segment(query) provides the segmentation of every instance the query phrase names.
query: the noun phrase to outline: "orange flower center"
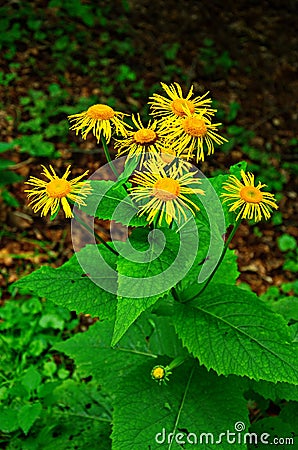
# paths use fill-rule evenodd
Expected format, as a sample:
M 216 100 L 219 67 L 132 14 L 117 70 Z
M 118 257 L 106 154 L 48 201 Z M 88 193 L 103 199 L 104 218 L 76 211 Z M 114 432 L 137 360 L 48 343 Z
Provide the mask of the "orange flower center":
M 165 372 L 164 368 L 160 367 L 157 367 L 152 370 L 152 375 L 155 379 L 159 380 L 164 378 L 165 374 Z
M 240 191 L 240 196 L 245 202 L 252 203 L 259 203 L 262 201 L 263 197 L 263 195 L 261 191 L 253 186 L 244 186 Z
M 163 201 L 168 201 L 173 200 L 179 196 L 180 192 L 180 185 L 178 181 L 174 179 L 165 177 L 167 178 L 158 179 L 160 180 L 156 181 L 153 187 L 153 196 Z
M 157 139 L 157 135 L 154 130 L 143 128 L 145 129 L 141 129 L 134 133 L 134 141 L 138 144 L 145 145 L 149 145 L 154 143 Z
M 101 104 L 97 104 L 92 106 L 87 110 L 87 117 L 97 120 L 108 120 L 114 117 L 115 113 L 115 112 L 112 108 L 107 105 Z
M 206 124 L 204 120 L 196 117 L 187 117 L 183 122 L 183 128 L 186 133 L 192 136 L 197 137 L 203 137 L 205 136 L 207 132 L 207 128 Z
M 66 196 L 71 190 L 71 186 L 70 182 L 64 179 L 56 178 L 58 179 L 54 179 L 48 183 L 46 187 L 46 191 L 49 197 L 54 198 L 61 198 Z
M 171 108 L 174 113 L 178 116 L 182 117 L 186 115 L 185 110 L 187 108 L 192 115 L 195 111 L 195 108 L 193 102 L 185 99 L 176 99 L 171 102 Z

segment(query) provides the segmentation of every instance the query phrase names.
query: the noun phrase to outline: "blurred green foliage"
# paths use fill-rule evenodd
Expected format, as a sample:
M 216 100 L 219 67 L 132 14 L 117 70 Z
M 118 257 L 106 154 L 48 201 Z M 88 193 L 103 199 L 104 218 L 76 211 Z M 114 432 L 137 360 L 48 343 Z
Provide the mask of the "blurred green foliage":
M 55 306 L 50 302 L 45 302 L 35 297 L 29 298 L 20 298 L 7 301 L 0 309 L 0 346 L 1 350 L 0 389 L 0 448 L 27 450 L 41 448 L 51 450 L 55 441 L 56 448 L 63 449 L 76 448 L 76 445 L 91 445 L 95 434 L 108 443 L 110 415 L 111 406 L 108 398 L 103 396 L 95 383 L 82 381 L 73 371 L 71 362 L 52 349 L 53 345 L 70 336 L 78 329 L 79 319 L 73 317 L 67 309 Z

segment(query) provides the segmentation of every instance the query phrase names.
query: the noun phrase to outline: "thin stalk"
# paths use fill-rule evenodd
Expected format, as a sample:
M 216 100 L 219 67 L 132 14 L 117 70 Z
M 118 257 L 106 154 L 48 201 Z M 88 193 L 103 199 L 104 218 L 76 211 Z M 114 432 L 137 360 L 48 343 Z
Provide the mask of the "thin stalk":
M 222 253 L 212 273 L 207 280 L 207 281 L 202 288 L 195 296 L 188 299 L 184 302 L 183 301 L 184 304 L 188 303 L 196 298 L 203 293 L 203 292 L 207 287 L 213 278 L 220 265 L 223 260 L 230 243 L 232 240 L 235 234 L 238 229 L 242 219 L 238 219 L 235 224 L 226 242 Z
M 108 148 L 106 140 L 103 134 L 101 132 L 101 140 L 106 158 L 108 163 L 117 179 L 118 179 L 119 175 L 119 174 L 111 158 Z
M 172 287 L 171 290 L 171 292 L 175 301 L 180 302 L 179 296 L 178 295 L 174 287 Z
M 191 371 L 183 396 L 176 418 L 173 431 L 172 430 L 172 435 L 174 436 L 176 432 L 178 425 L 181 413 L 182 413 L 187 395 L 189 392 L 191 382 L 194 372 L 195 368 L 195 364 L 194 364 Z M 170 450 L 172 447 L 173 442 L 174 444 L 174 439 L 172 439 L 169 446 L 168 445 L 168 450 Z
M 117 256 L 119 256 L 119 253 L 115 250 L 103 239 L 90 227 L 74 213 L 74 218 L 89 232 L 92 234 L 94 234 L 97 239 L 110 251 Z

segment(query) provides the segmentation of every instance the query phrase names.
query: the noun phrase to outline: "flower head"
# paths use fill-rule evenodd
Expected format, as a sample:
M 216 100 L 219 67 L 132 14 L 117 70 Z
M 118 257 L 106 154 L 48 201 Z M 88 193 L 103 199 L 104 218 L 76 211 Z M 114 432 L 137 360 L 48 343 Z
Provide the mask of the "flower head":
M 223 186 L 227 193 L 220 194 L 224 202 L 229 202 L 230 207 L 229 211 L 235 211 L 239 209 L 236 221 L 238 218 L 245 219 L 254 219 L 256 222 L 262 220 L 262 214 L 266 220 L 271 217 L 272 208 L 279 209 L 275 201 L 274 195 L 270 193 L 261 191 L 266 185 L 259 182 L 257 186 L 254 186 L 254 175 L 248 172 L 247 174 L 241 169 L 241 175 L 243 182 L 239 181 L 237 177 L 233 175 L 230 175 L 227 182 L 225 182 Z
M 31 176 L 26 183 L 35 187 L 32 189 L 24 191 L 28 193 L 28 198 L 33 198 L 29 204 L 35 213 L 41 209 L 41 216 L 46 216 L 50 209 L 53 216 L 58 210 L 61 202 L 64 211 L 67 218 L 73 217 L 72 211 L 68 202 L 68 199 L 80 206 L 85 206 L 84 198 L 91 192 L 91 188 L 88 182 L 80 182 L 81 179 L 88 174 L 88 171 L 72 180 L 67 180 L 70 173 L 70 167 L 69 165 L 61 179 L 56 174 L 52 166 L 50 166 L 50 171 L 44 166 L 42 166 L 43 170 L 42 174 L 50 181 L 45 181 Z
M 151 97 L 152 101 L 148 102 L 151 105 L 152 115 L 158 117 L 162 117 L 168 120 L 169 118 L 172 121 L 184 116 L 188 113 L 189 114 L 199 113 L 203 111 L 207 117 L 212 116 L 216 110 L 210 108 L 211 103 L 211 99 L 206 97 L 208 92 L 200 97 L 191 98 L 193 95 L 193 85 L 190 89 L 186 97 L 183 97 L 182 89 L 178 83 L 167 85 L 165 83 L 161 83 L 162 88 L 164 89 L 169 98 L 156 94 Z
M 102 133 L 108 143 L 110 141 L 112 134 L 112 126 L 114 127 L 117 134 L 119 133 L 125 136 L 127 133 L 126 127 L 130 127 L 122 120 L 125 115 L 124 113 L 114 111 L 114 109 L 107 105 L 103 104 L 97 104 L 88 108 L 88 110 L 81 113 L 68 116 L 69 122 L 76 122 L 69 129 L 76 131 L 77 135 L 81 130 L 83 139 L 86 139 L 88 133 L 92 130 L 93 134 L 97 139 L 99 143 Z
M 166 367 L 159 365 L 156 366 L 152 368 L 151 375 L 152 379 L 159 383 L 159 384 L 164 383 L 169 380 L 168 376 L 172 374 L 167 365 Z
M 132 118 L 133 123 L 136 129 L 133 131 L 128 131 L 127 135 L 124 139 L 120 140 L 115 140 L 115 146 L 118 150 L 118 156 L 127 153 L 129 158 L 136 156 L 137 157 L 146 153 L 151 154 L 157 154 L 162 147 L 165 141 L 159 134 L 157 130 L 157 121 L 152 121 L 154 122 L 149 121 L 147 127 L 144 127 L 139 114 L 138 113 L 136 119 L 133 115 Z
M 142 172 L 137 172 L 131 181 L 138 185 L 130 189 L 132 198 L 137 202 L 142 202 L 140 209 L 140 215 L 147 214 L 147 219 L 150 224 L 155 220 L 161 225 L 164 215 L 167 224 L 171 224 L 172 220 L 175 219 L 180 222 L 182 217 L 187 220 L 186 211 L 189 210 L 194 214 L 193 209 L 199 210 L 199 207 L 185 195 L 192 194 L 204 194 L 204 191 L 198 188 L 200 181 L 194 176 L 197 172 L 189 172 L 181 176 L 179 170 L 172 166 L 168 171 L 153 159 L 146 162 L 146 171 Z
M 217 128 L 221 123 L 212 124 L 210 120 L 202 114 L 187 114 L 178 121 L 173 124 L 173 126 L 163 130 L 170 142 L 174 142 L 178 149 L 178 154 L 187 152 L 188 158 L 189 160 L 192 156 L 193 152 L 195 153 L 197 162 L 201 160 L 204 161 L 204 142 L 207 147 L 207 154 L 209 155 L 214 153 L 214 142 L 219 145 L 228 141 L 217 133 Z
M 193 165 L 184 159 L 187 159 L 187 155 L 181 153 L 180 156 L 177 150 L 172 147 L 165 146 L 160 152 L 159 154 L 155 155 L 152 160 L 152 164 L 154 164 L 154 159 L 156 163 L 160 165 L 166 170 L 170 168 L 175 168 L 180 176 L 186 172 L 192 171 Z M 146 161 L 144 165 L 147 166 L 148 162 Z

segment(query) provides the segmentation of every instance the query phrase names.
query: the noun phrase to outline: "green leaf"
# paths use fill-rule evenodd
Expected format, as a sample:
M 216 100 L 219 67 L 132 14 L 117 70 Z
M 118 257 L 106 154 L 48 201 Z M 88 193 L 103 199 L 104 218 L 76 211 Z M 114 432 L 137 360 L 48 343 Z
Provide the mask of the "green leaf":
M 48 409 L 45 423 L 50 425 L 46 426 L 38 433 L 30 433 L 30 440 L 34 445 L 33 449 L 54 450 L 74 450 L 78 449 L 95 450 L 97 441 L 100 447 L 106 450 L 111 447 L 111 442 L 109 438 L 111 431 L 110 420 L 111 422 L 111 405 L 109 399 L 101 393 L 99 387 L 93 382 L 87 383 L 68 379 L 55 388 L 52 394 L 51 408 Z
M 274 301 L 270 303 L 271 308 L 276 312 L 282 315 L 288 323 L 291 319 L 297 321 L 298 321 L 298 298 L 293 296 L 289 296 L 279 299 L 278 301 Z
M 177 233 L 169 229 L 163 228 L 151 231 L 147 229 L 135 229 L 128 240 L 122 247 L 117 266 L 119 275 L 118 282 L 118 295 L 117 314 L 113 339 L 114 346 L 140 314 L 151 306 L 160 298 L 167 294 L 170 288 L 179 282 L 190 268 L 196 255 L 195 236 L 189 236 L 189 227 L 193 229 L 191 223 L 189 226 L 185 226 L 181 232 Z
M 33 367 L 35 366 L 31 366 L 22 377 L 21 380 L 22 385 L 27 388 L 29 392 L 36 389 L 40 384 L 41 382 L 41 376 L 38 371 Z
M 198 278 L 203 266 L 208 260 L 209 263 L 210 256 L 207 260 L 208 251 L 210 250 L 210 242 L 211 236 L 210 232 L 209 223 L 205 220 L 197 221 L 198 233 L 199 244 L 195 259 L 190 269 L 186 275 L 179 283 L 177 287 L 178 291 L 183 291 L 189 286 L 194 284 L 198 286 Z M 216 239 L 218 239 L 218 235 L 216 232 Z
M 16 145 L 14 141 L 8 143 L 6 142 L 0 142 L 0 153 L 2 153 L 7 151 L 11 149 Z
M 291 401 L 286 404 L 282 406 L 282 409 L 279 417 L 286 423 L 288 423 L 292 426 L 293 432 L 295 429 L 295 436 L 298 437 L 298 402 Z
M 217 441 L 221 433 L 228 430 L 235 431 L 235 423 L 240 421 L 247 427 L 249 423 L 247 415 L 246 402 L 241 395 L 241 382 L 234 377 L 218 377 L 212 372 L 208 373 L 205 369 L 196 365 L 191 361 L 176 369 L 167 385 L 160 386 L 148 377 L 151 367 L 149 362 L 140 367 L 136 367 L 129 375 L 124 374 L 122 382 L 115 393 L 114 410 L 114 423 L 112 436 L 113 448 L 124 450 L 149 448 L 153 450 L 164 448 L 179 449 L 183 448 L 190 449 L 195 443 L 205 450 L 218 448 Z M 223 439 L 220 443 L 220 448 L 224 450 L 230 449 L 230 444 Z M 238 444 L 237 449 L 243 449 L 247 447 L 243 444 Z M 229 392 L 229 402 L 226 401 L 226 392 Z M 170 446 L 171 438 L 173 432 L 173 442 Z M 191 434 L 187 440 L 187 434 Z
M 196 219 L 198 229 L 199 245 L 197 254 L 192 266 L 187 274 L 177 286 L 177 290 L 182 301 L 186 300 L 196 295 L 202 288 L 205 282 L 212 273 L 222 253 L 224 245 L 223 235 L 225 228 L 221 230 L 215 226 L 216 222 L 213 217 L 210 223 L 207 217 L 202 217 L 199 215 Z M 228 249 L 223 261 L 213 278 L 211 284 L 219 282 L 226 284 L 234 284 L 239 275 L 235 253 Z M 191 233 L 188 240 L 193 241 L 194 237 Z
M 148 310 L 162 295 L 157 296 L 144 298 L 140 299 L 136 298 L 119 297 L 117 304 L 117 309 L 115 325 L 113 336 L 111 344 L 112 346 L 116 345 L 132 324 L 140 315 L 144 311 Z
M 3 191 L 2 189 L 1 195 L 5 203 L 15 208 L 19 207 L 20 205 L 17 199 L 6 189 L 4 189 Z
M 144 362 L 148 358 L 154 366 L 157 357 L 148 347 L 146 340 L 146 336 L 139 335 L 138 340 L 128 339 L 122 347 L 121 342 L 114 348 L 110 346 L 113 330 L 113 324 L 109 321 L 99 321 L 90 327 L 87 332 L 76 335 L 68 340 L 54 345 L 54 348 L 65 353 L 75 359 L 76 367 L 81 376 L 86 376 L 92 375 L 103 387 L 107 391 L 113 392 L 116 384 L 123 373 L 129 374 L 133 368 Z M 133 358 L 128 357 L 133 354 Z
M 7 159 L 3 159 L 1 160 L 0 161 L 0 170 L 3 170 L 15 165 L 15 162 Z
M 114 188 L 117 188 L 127 182 L 130 177 L 138 165 L 140 158 L 132 157 L 126 159 L 124 169 L 122 173 L 119 176 L 117 180 L 114 185 Z
M 145 226 L 149 224 L 144 217 L 137 217 L 138 209 L 134 204 L 132 200 L 124 189 L 124 187 L 110 180 L 91 180 L 92 193 L 88 195 L 87 206 L 80 208 L 88 214 L 104 220 L 112 220 L 116 222 L 121 223 L 124 225 L 137 226 Z
M 132 339 L 137 345 L 139 349 L 142 342 L 143 344 L 143 350 L 149 349 L 153 354 L 160 355 L 165 355 L 174 359 L 178 356 L 187 355 L 186 349 L 182 346 L 182 342 L 178 337 L 170 317 L 166 316 L 160 317 L 152 313 L 144 312 L 139 318 L 136 323 L 130 330 L 121 340 L 121 347 L 129 346 Z
M 214 285 L 219 283 L 224 284 L 230 284 L 234 285 L 239 275 L 238 267 L 237 262 L 237 256 L 233 250 L 227 249 L 226 254 L 218 269 L 215 274 L 210 283 L 210 287 Z M 203 287 L 205 283 L 197 283 L 198 278 L 201 268 L 201 263 L 196 263 L 186 276 L 179 284 L 179 297 L 182 302 L 186 300 L 195 296 Z
M 145 312 L 129 330 L 116 347 L 111 348 L 110 344 L 113 331 L 113 324 L 107 321 L 101 322 L 97 322 L 84 333 L 76 335 L 66 341 L 55 344 L 55 349 L 64 352 L 75 359 L 77 369 L 82 376 L 87 376 L 91 375 L 108 390 L 113 389 L 118 380 L 123 374 L 124 367 L 125 373 L 129 373 L 136 365 L 140 364 L 149 359 L 154 367 L 156 363 L 157 357 L 165 355 L 175 358 L 178 356 L 185 355 L 185 350 L 175 332 L 171 319 L 168 317 L 161 317 Z M 131 365 L 129 358 L 131 354 L 133 358 Z M 102 363 L 104 359 L 107 363 Z
M 19 182 L 19 181 L 23 180 L 23 177 L 14 172 L 7 170 L 3 170 L 2 172 L 1 170 L 0 186 L 3 186 Z
M 241 176 L 241 170 L 246 171 L 247 167 L 247 163 L 246 161 L 242 161 L 234 165 L 230 166 L 230 169 L 229 167 L 230 174 L 234 175 L 238 178 L 242 177 Z
M 74 311 L 104 318 L 113 318 L 115 314 L 116 304 L 116 300 L 115 296 L 112 292 L 117 289 L 117 281 L 116 264 L 117 256 L 112 253 L 102 245 L 87 245 L 62 266 L 56 269 L 45 266 L 18 281 L 13 285 L 27 292 L 32 292 L 36 295 L 47 298 L 57 304 Z
M 41 326 L 43 328 L 50 328 L 62 330 L 64 327 L 64 320 L 56 314 L 52 313 L 47 313 L 49 314 L 44 314 L 39 321 L 39 326 Z
M 297 386 L 292 384 L 279 382 L 275 383 L 260 380 L 258 383 L 254 380 L 250 380 L 250 385 L 251 389 L 261 395 L 266 399 L 270 399 L 276 402 L 283 400 L 294 400 L 298 401 L 298 391 Z
M 285 252 L 289 250 L 295 250 L 296 246 L 297 248 L 297 243 L 295 238 L 292 236 L 288 234 L 284 234 L 277 238 L 277 242 L 280 250 L 283 252 Z
M 20 412 L 16 409 L 9 408 L 5 407 L 0 407 L 0 430 L 5 433 L 9 433 L 14 431 L 18 429 L 18 412 Z
M 222 209 L 224 214 L 226 229 L 230 225 L 235 223 L 236 217 L 235 212 L 229 212 L 229 208 L 225 202 L 224 204 L 221 198 L 221 194 L 225 192 L 223 185 L 228 179 L 230 175 L 224 174 L 220 174 L 214 177 L 207 179 L 202 178 L 202 188 L 205 190 L 207 199 L 211 195 L 210 190 L 210 183 L 213 188 L 218 196 L 220 200 Z M 235 175 L 240 180 L 241 176 L 240 174 L 241 170 L 246 170 L 247 163 L 243 161 L 230 167 L 230 174 Z M 213 215 L 216 215 L 216 211 L 217 210 L 213 211 Z M 212 212 L 212 205 L 210 205 L 211 210 Z
M 18 418 L 20 428 L 21 428 L 27 436 L 28 432 L 41 413 L 42 408 L 41 404 L 36 402 L 36 403 L 24 405 L 19 411 Z
M 45 141 L 42 134 L 32 134 L 28 135 L 24 135 L 15 141 L 20 147 L 20 152 L 26 152 L 34 156 L 39 156 L 50 157 L 55 154 L 55 145 L 51 142 Z
M 165 327 L 167 318 L 160 319 L 146 313 L 128 332 L 114 349 L 109 346 L 113 325 L 109 322 L 96 322 L 87 332 L 77 335 L 66 341 L 55 345 L 58 350 L 64 352 L 74 359 L 78 371 L 81 376 L 93 376 L 113 398 L 114 413 L 113 448 L 117 449 L 160 448 L 155 439 L 156 434 L 166 429 L 167 433 L 186 429 L 192 433 L 215 432 L 214 439 L 222 432 L 234 429 L 235 422 L 241 421 L 248 425 L 246 402 L 242 397 L 243 386 L 242 380 L 235 377 L 217 377 L 214 372 L 207 372 L 205 368 L 200 368 L 191 360 L 174 370 L 167 385 L 160 385 L 151 378 L 151 369 L 158 364 L 166 365 L 171 361 L 162 354 L 169 351 L 174 358 L 177 352 L 180 354 L 180 344 L 174 349 L 169 341 L 165 348 L 160 350 L 160 342 L 165 340 L 170 328 Z M 200 447 L 204 449 L 217 448 L 203 443 Z M 221 448 L 225 450 L 231 447 L 222 441 Z M 226 392 L 229 392 L 229 400 L 226 402 Z M 181 448 L 175 444 L 172 448 L 176 449 Z M 203 441 L 207 437 L 202 435 Z
M 256 438 L 252 436 L 252 442 L 248 444 L 248 450 L 253 450 L 257 449 L 264 450 L 272 447 L 281 450 L 288 448 L 294 448 L 293 445 L 296 440 L 294 436 L 297 435 L 295 428 L 291 424 L 287 423 L 279 417 L 266 417 L 259 421 L 252 424 L 249 430 L 250 433 L 254 433 L 258 437 Z M 277 443 L 280 438 L 280 445 Z M 287 442 L 286 439 L 290 439 Z M 257 440 L 255 443 L 255 438 Z
M 298 272 L 298 262 L 297 262 L 293 260 L 289 260 L 284 263 L 283 268 L 284 270 L 288 270 L 292 272 Z
M 298 384 L 298 345 L 291 342 L 291 336 L 285 321 L 281 316 L 272 312 L 256 295 L 233 286 L 219 284 L 210 287 L 190 305 L 177 304 L 173 320 L 178 334 L 189 351 L 196 357 L 208 368 L 212 368 L 219 374 L 233 374 L 250 377 L 257 380 L 261 379 L 274 382 L 281 381 Z

